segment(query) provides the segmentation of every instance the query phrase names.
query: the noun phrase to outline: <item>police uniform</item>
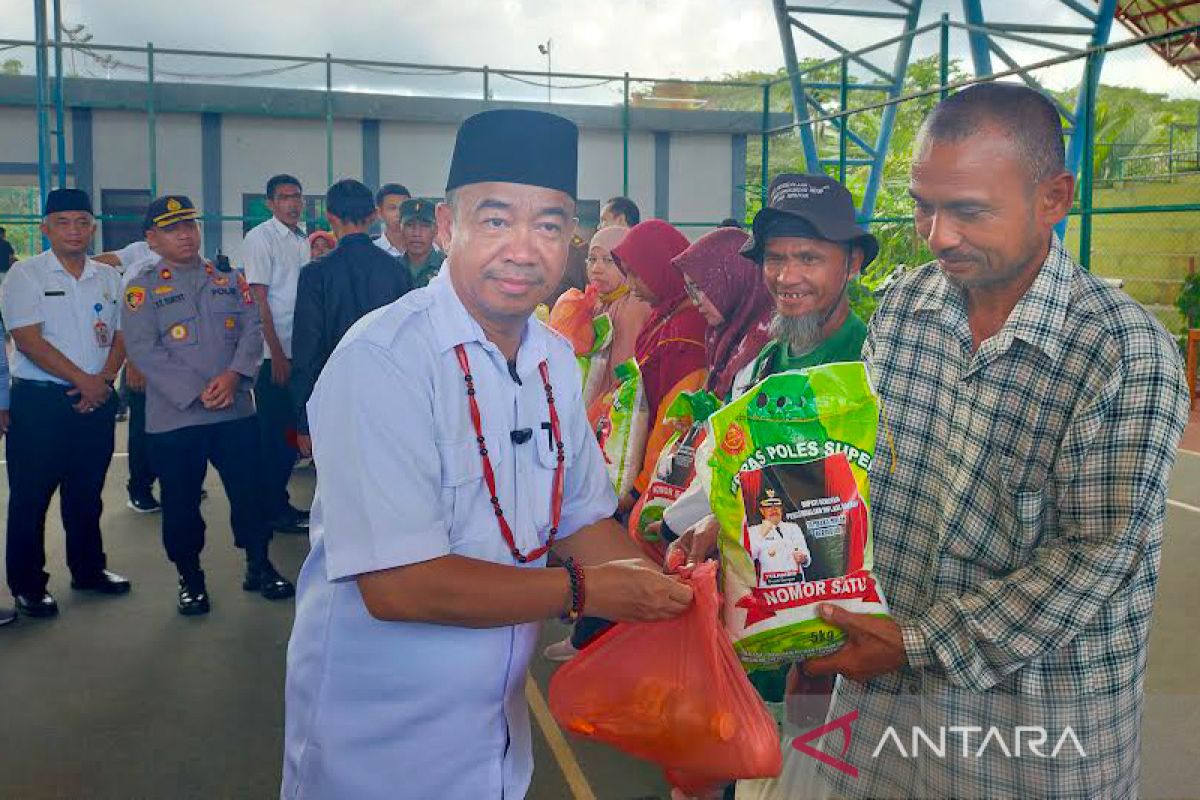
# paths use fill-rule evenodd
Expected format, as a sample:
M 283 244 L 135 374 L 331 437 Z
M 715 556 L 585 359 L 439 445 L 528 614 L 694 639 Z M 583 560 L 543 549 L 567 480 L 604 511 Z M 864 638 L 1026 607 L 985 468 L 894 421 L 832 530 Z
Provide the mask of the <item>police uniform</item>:
M 274 600 L 292 595 L 292 586 L 277 574 L 266 556 L 271 533 L 258 493 L 260 456 L 254 406 L 250 393 L 262 351 L 261 320 L 242 273 L 197 260 L 194 264 L 174 264 L 162 260 L 133 279 L 126 289 L 122 310 L 130 359 L 146 376 L 146 428 L 152 461 L 158 473 L 162 492 L 163 539 L 167 554 L 180 573 L 180 613 L 207 613 L 209 600 L 200 561 L 206 527 L 200 513 L 201 488 L 209 461 L 217 468 L 229 500 L 235 544 L 245 551 L 248 565 L 244 587 Z M 170 196 L 153 201 L 147 213 L 146 227 L 164 228 L 197 219 L 199 214 L 186 197 Z M 207 409 L 199 398 L 214 379 L 230 370 L 240 375 L 232 405 L 222 409 Z
M 399 261 L 410 274 L 413 287 L 418 288 L 426 286 L 438 275 L 446 257 L 438 248 L 434 245 L 424 260 L 416 264 L 408 251 L 399 255 Z M 436 225 L 434 202 L 423 199 L 414 198 L 404 201 L 400 211 L 402 224 L 415 221 Z
M 73 387 L 63 378 L 46 371 L 17 347 L 12 359 L 11 422 L 7 437 L 7 469 L 10 488 L 7 525 L 7 578 L 20 610 L 34 616 L 53 616 L 58 608 L 46 589 L 49 576 L 45 571 L 44 534 L 46 512 L 56 489 L 60 494 L 68 563 L 75 587 L 114 593 L 128 591 L 129 583 L 107 572 L 100 525 L 102 488 L 113 452 L 117 400 L 114 392 L 102 406 L 86 413 L 74 410 L 79 398 L 68 394 Z M 120 274 L 113 268 L 88 258 L 78 279 L 70 273 L 52 249 L 15 264 L 0 289 L 0 308 L 10 331 L 37 325 L 44 339 L 83 372 L 94 375 L 103 372 L 113 347 L 119 345 Z M 45 216 L 68 211 L 92 211 L 86 193 L 75 189 L 51 192 L 46 201 Z
M 447 273 L 391 304 L 368 314 L 348 332 L 324 368 L 308 408 L 319 478 L 312 518 L 312 548 L 299 577 L 296 617 L 288 654 L 286 737 L 282 797 L 382 800 L 396 797 L 485 800 L 524 797 L 532 771 L 532 749 L 524 686 L 539 627 L 535 623 L 479 628 L 409 622 L 381 622 L 369 613 L 354 578 L 451 554 L 506 565 L 518 564 L 501 536 L 485 479 L 457 348 L 467 360 L 500 503 L 517 545 L 525 554 L 547 540 L 557 459 L 541 367 L 544 363 L 559 415 L 564 474 L 559 539 L 614 513 L 616 501 L 578 391 L 579 373 L 570 344 L 530 317 L 512 367 L 463 305 Z M 551 169 L 575 175 L 575 126 L 544 113 L 507 111 L 479 114 L 460 128 L 449 190 L 454 188 L 468 131 L 510 153 L 514 137 L 530 141 Z M 536 123 L 547 116 L 571 133 L 569 150 Z M 518 115 L 507 136 L 498 136 L 487 120 L 489 114 Z M 556 188 L 551 178 L 521 172 L 521 182 Z M 545 566 L 544 555 L 522 566 L 533 569 Z M 512 180 L 503 168 L 493 180 Z

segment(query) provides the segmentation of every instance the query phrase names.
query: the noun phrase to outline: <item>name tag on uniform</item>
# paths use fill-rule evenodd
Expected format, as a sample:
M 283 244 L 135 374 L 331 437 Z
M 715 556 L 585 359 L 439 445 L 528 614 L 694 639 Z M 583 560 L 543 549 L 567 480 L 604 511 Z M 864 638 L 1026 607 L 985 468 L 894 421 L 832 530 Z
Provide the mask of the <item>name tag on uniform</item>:
M 65 296 L 65 291 L 61 290 L 48 290 L 44 292 L 44 296 L 51 297 L 58 297 Z

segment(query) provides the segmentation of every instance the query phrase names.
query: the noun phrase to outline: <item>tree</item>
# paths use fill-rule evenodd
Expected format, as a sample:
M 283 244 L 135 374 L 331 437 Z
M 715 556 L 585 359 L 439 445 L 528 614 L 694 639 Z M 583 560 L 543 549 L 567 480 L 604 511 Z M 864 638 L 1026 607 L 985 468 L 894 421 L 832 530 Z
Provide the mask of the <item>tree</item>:
M 7 75 L 18 75 L 22 74 L 23 64 L 19 59 L 9 59 L 4 61 L 0 66 L 0 74 Z

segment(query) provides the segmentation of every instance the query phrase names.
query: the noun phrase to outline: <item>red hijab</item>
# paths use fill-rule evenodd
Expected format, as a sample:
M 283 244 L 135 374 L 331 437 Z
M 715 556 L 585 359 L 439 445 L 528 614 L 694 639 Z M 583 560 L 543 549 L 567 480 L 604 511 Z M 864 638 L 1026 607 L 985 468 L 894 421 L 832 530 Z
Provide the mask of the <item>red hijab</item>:
M 703 342 L 706 328 L 705 320 L 688 300 L 682 274 L 670 262 L 688 248 L 689 242 L 679 230 L 662 220 L 648 220 L 633 227 L 612 251 L 626 270 L 633 274 L 653 292 L 657 299 L 637 338 L 635 355 L 641 367 L 652 419 L 656 418 L 659 404 L 676 384 L 690 373 L 705 367 Z
M 674 265 L 694 283 L 726 320 L 721 326 L 708 328 L 705 341 L 709 374 L 706 387 L 723 400 L 729 395 L 736 374 L 755 358 L 770 339 L 769 328 L 776 304 L 767 289 L 758 265 L 738 253 L 749 237 L 745 231 L 732 228 L 721 228 L 706 234 L 673 261 Z

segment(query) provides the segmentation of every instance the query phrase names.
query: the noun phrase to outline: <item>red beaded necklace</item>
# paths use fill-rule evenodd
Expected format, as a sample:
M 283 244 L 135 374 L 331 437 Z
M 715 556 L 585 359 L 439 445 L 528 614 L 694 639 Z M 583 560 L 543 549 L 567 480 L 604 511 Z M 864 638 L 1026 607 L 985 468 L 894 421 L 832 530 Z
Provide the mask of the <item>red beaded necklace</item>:
M 539 559 L 549 551 L 555 542 L 560 522 L 564 489 L 564 447 L 560 433 L 560 426 L 549 376 L 548 363 L 544 360 L 539 363 L 539 371 L 543 382 L 549 413 L 551 430 L 556 449 L 556 464 L 552 487 L 551 510 L 551 522 L 546 543 L 528 553 L 522 553 L 516 545 L 511 527 L 505 517 L 498 498 L 495 477 L 482 429 L 481 416 L 468 358 L 464 346 L 456 345 L 455 350 L 460 367 L 463 373 L 471 419 L 476 432 L 483 469 L 484 479 L 490 494 L 490 500 L 496 516 L 501 535 L 515 560 L 522 564 Z

